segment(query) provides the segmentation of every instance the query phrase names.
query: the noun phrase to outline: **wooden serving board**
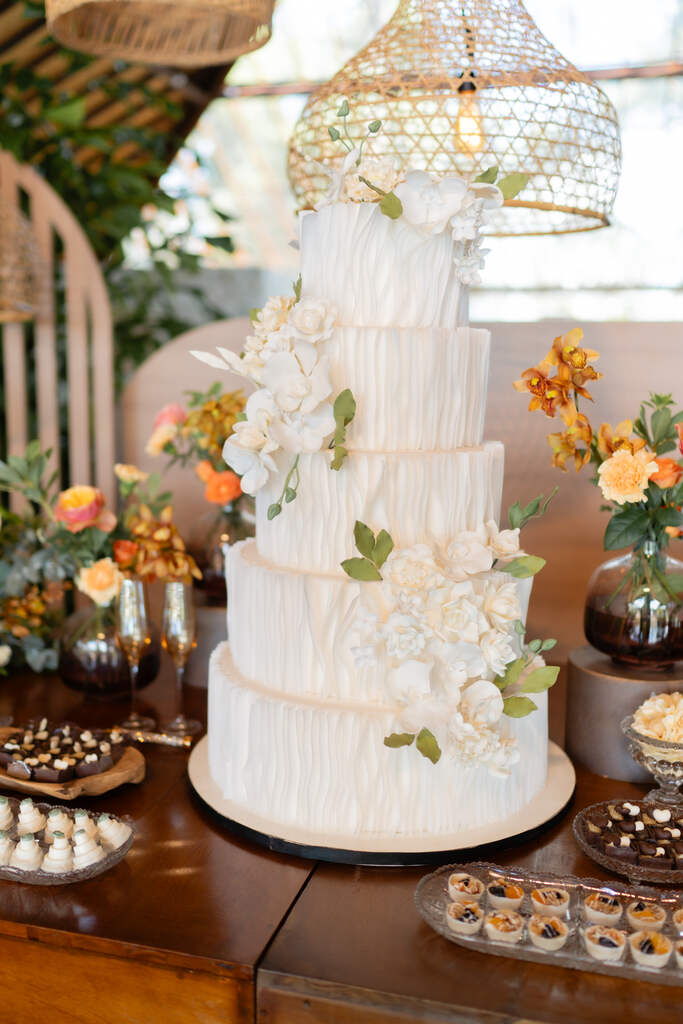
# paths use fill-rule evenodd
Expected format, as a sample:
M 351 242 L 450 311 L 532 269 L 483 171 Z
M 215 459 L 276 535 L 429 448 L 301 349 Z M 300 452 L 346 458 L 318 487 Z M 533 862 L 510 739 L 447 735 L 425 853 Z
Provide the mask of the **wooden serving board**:
M 9 789 L 30 794 L 44 794 L 61 800 L 70 801 L 82 795 L 99 795 L 116 788 L 125 783 L 140 783 L 145 777 L 146 765 L 144 756 L 136 747 L 128 746 L 120 760 L 113 767 L 102 773 L 83 777 L 76 777 L 65 782 L 50 783 L 41 781 L 25 780 L 8 775 L 4 767 L 0 765 L 0 788 Z M 11 736 L 22 731 L 11 727 L 0 728 L 0 745 Z

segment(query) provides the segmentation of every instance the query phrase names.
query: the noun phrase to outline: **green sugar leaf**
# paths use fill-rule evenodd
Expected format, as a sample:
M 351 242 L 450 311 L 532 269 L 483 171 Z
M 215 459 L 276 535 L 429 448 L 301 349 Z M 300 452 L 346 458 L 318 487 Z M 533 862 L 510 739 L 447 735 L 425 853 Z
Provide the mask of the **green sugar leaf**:
M 389 192 L 381 198 L 379 205 L 381 212 L 391 219 L 397 219 L 401 216 L 403 209 L 401 201 L 393 192 Z
M 544 640 L 541 646 L 541 651 L 545 652 L 553 649 L 557 644 L 557 640 L 552 638 Z
M 340 138 L 340 133 L 335 127 L 331 126 L 327 130 L 332 141 L 338 141 Z
M 354 538 L 357 549 L 364 557 L 373 562 L 375 561 L 373 553 L 375 542 L 375 537 L 373 531 L 365 524 L 360 521 L 356 521 L 354 527 Z
M 539 639 L 535 639 L 530 641 L 528 645 L 528 650 L 535 654 L 541 650 L 542 641 Z
M 272 503 L 268 508 L 267 513 L 267 517 L 268 521 L 270 521 L 277 517 L 282 511 L 282 506 L 278 503 Z
M 349 105 L 347 99 L 344 99 L 342 103 L 337 111 L 337 116 L 343 117 L 348 116 L 350 110 Z
M 546 560 L 538 556 L 527 555 L 519 557 L 508 563 L 496 566 L 500 571 L 508 574 L 516 578 L 522 579 L 531 577 L 538 573 L 546 564 Z
M 245 412 L 239 412 L 235 417 L 235 422 L 243 422 L 247 420 L 247 416 Z
M 295 302 L 297 302 L 301 299 L 302 279 L 301 274 L 299 274 L 297 280 L 293 284 L 293 290 L 295 298 Z
M 540 693 L 545 691 L 554 685 L 558 677 L 560 669 L 556 666 L 546 666 L 533 671 L 526 679 L 521 688 L 521 692 L 526 693 Z
M 503 712 L 509 717 L 518 718 L 525 717 L 537 709 L 537 706 L 530 698 L 522 696 L 514 696 L 503 699 Z
M 526 630 L 525 623 L 521 620 L 515 620 L 513 624 L 513 628 L 516 634 L 521 637 L 524 636 Z
M 498 175 L 498 167 L 494 165 L 488 168 L 473 180 L 479 183 L 495 183 Z
M 334 403 L 333 410 L 335 421 L 338 425 L 347 426 L 354 418 L 356 411 L 356 403 L 353 394 L 350 389 L 344 389 L 337 397 Z
M 517 682 L 526 665 L 526 659 L 522 657 L 511 662 L 506 667 L 506 671 L 502 677 L 498 676 L 494 679 L 495 684 L 502 692 L 510 686 Z
M 290 503 L 297 498 L 297 492 L 294 488 L 286 487 L 284 493 L 284 498 L 287 503 Z
M 385 563 L 394 546 L 394 542 L 386 530 L 382 529 L 378 535 L 373 550 L 372 559 L 379 569 Z
M 415 738 L 415 734 L 403 733 L 393 733 L 383 739 L 383 741 L 385 746 L 394 749 L 411 745 Z
M 363 582 L 381 581 L 382 577 L 378 569 L 367 558 L 351 558 L 342 562 L 341 565 L 345 572 L 353 579 Z
M 429 729 L 424 728 L 417 734 L 416 743 L 416 747 L 420 753 L 434 764 L 438 763 L 441 757 L 441 750 L 436 739 Z
M 525 187 L 529 180 L 529 176 L 523 173 L 515 172 L 505 177 L 498 182 L 498 186 L 503 194 L 505 200 L 515 198 Z
M 378 119 L 371 122 L 368 126 L 368 131 L 373 134 L 376 134 L 380 129 L 382 125 L 382 121 Z
M 252 307 L 249 311 L 249 317 L 251 322 L 253 323 L 257 321 L 258 315 L 260 313 L 260 309 L 256 307 Z
M 331 470 L 338 471 L 342 468 L 344 461 L 348 454 L 348 450 L 342 444 L 334 444 L 334 456 L 331 463 Z

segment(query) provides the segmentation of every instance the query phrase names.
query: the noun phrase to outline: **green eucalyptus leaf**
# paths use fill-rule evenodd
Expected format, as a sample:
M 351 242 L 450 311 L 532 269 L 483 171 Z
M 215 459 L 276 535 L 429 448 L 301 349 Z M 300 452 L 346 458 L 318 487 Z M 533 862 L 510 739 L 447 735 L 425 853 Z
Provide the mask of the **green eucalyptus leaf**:
M 521 693 L 539 693 L 545 691 L 554 685 L 557 680 L 560 669 L 556 666 L 544 666 L 532 672 L 525 680 L 521 688 Z
M 509 717 L 518 718 L 525 717 L 537 709 L 537 705 L 529 698 L 524 696 L 512 696 L 504 699 L 503 704 L 503 712 Z
M 375 536 L 372 530 L 365 524 L 360 521 L 356 521 L 354 527 L 354 538 L 357 549 L 367 559 L 374 562 L 373 552 L 375 543 Z
M 377 536 L 373 551 L 372 559 L 379 569 L 382 567 L 394 547 L 394 543 L 391 537 L 387 531 L 382 529 Z
M 381 581 L 382 577 L 375 565 L 366 558 L 359 558 L 355 557 L 346 560 L 341 563 L 343 569 L 351 578 L 361 582 L 368 582 Z
M 415 734 L 405 733 L 393 733 L 383 739 L 383 741 L 385 746 L 394 749 L 411 745 L 415 738 Z
M 519 172 L 515 172 L 501 179 L 497 184 L 503 194 L 505 200 L 511 199 L 517 196 L 525 187 L 528 183 L 529 179 L 529 175 Z
M 523 579 L 531 577 L 537 574 L 546 565 L 546 560 L 538 556 L 527 555 L 521 556 L 506 564 L 500 564 L 495 567 L 500 571 L 506 573 L 516 578 Z
M 498 169 L 497 165 L 492 165 L 480 174 L 473 180 L 477 183 L 495 183 L 498 175 Z
M 424 728 L 417 734 L 416 741 L 416 746 L 419 752 L 433 764 L 437 764 L 441 757 L 441 750 L 436 739 L 429 729 Z
M 385 215 L 394 220 L 399 218 L 403 211 L 402 203 L 398 197 L 392 191 L 383 196 L 379 203 L 380 210 Z

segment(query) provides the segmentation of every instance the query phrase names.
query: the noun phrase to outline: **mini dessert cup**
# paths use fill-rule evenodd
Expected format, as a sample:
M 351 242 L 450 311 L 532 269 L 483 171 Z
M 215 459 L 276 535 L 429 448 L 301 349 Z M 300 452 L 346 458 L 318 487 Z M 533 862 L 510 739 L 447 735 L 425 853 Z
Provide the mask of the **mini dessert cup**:
M 497 910 L 487 914 L 485 921 L 485 930 L 488 937 L 493 941 L 503 942 L 511 944 L 518 942 L 521 938 L 523 933 L 524 921 L 520 914 L 512 910 Z
M 65 873 L 73 869 L 73 856 L 69 842 L 65 835 L 61 831 L 56 831 L 53 835 L 53 842 L 44 857 L 41 869 L 49 873 Z
M 535 888 L 531 894 L 531 900 L 534 911 L 538 915 L 550 917 L 558 915 L 562 916 L 566 913 L 569 907 L 569 894 L 565 889 L 552 887 Z
M 483 882 L 479 879 L 467 873 L 461 872 L 457 872 L 450 875 L 448 881 L 448 893 L 451 899 L 456 901 L 464 897 L 474 900 L 479 900 L 483 894 L 485 888 Z
M 533 945 L 544 951 L 550 952 L 558 950 L 563 947 L 567 940 L 569 933 L 568 925 L 560 918 L 534 914 L 529 921 L 528 930 L 529 937 Z
M 677 909 L 673 914 L 673 920 L 674 926 L 678 934 L 683 934 L 683 906 Z
M 683 801 L 679 788 L 683 780 L 683 744 L 660 740 L 638 732 L 634 727 L 634 716 L 628 716 L 621 721 L 621 729 L 627 739 L 632 758 L 654 776 L 658 786 L 649 792 L 644 799 L 673 807 L 680 806 Z
M 673 944 L 669 938 L 657 931 L 645 930 L 636 932 L 628 938 L 632 956 L 635 962 L 647 967 L 660 969 L 667 963 L 671 955 Z
M 584 933 L 584 940 L 587 951 L 595 960 L 616 962 L 622 958 L 626 944 L 626 933 L 617 929 L 601 925 L 591 925 Z
M 72 821 L 63 808 L 59 807 L 53 807 L 48 813 L 45 835 L 46 842 L 51 842 L 55 832 L 59 831 L 67 837 L 71 835 L 73 828 Z
M 10 866 L 29 871 L 38 870 L 41 864 L 43 857 L 43 853 L 33 834 L 27 833 L 22 834 L 13 851 L 9 862 Z
M 584 911 L 587 921 L 593 924 L 600 924 L 610 926 L 617 925 L 622 915 L 623 909 L 622 905 L 618 898 L 605 893 L 593 892 L 588 895 L 584 902 Z
M 449 928 L 456 933 L 467 935 L 472 935 L 479 931 L 485 914 L 477 902 L 473 900 L 467 900 L 461 899 L 449 904 L 446 911 L 446 918 Z
M 675 945 L 675 954 L 676 962 L 679 968 L 683 969 L 683 940 L 678 940 Z
M 19 814 L 17 822 L 17 830 L 19 835 L 28 834 L 34 834 L 44 829 L 46 823 L 46 819 L 29 797 L 22 800 L 19 806 Z
M 487 890 L 489 903 L 492 908 L 496 909 L 517 910 L 521 904 L 524 896 L 524 891 L 522 887 L 515 883 L 507 883 L 503 880 L 495 880 L 488 884 Z
M 662 907 L 655 903 L 647 902 L 642 900 L 638 900 L 631 903 L 627 908 L 626 914 L 628 923 L 631 928 L 637 931 L 641 930 L 658 931 L 662 929 L 666 920 L 666 912 Z
M 102 847 L 95 840 L 92 835 L 87 833 L 82 827 L 74 833 L 73 841 L 74 845 L 73 858 L 73 864 L 74 870 L 79 870 L 89 866 L 104 858 L 105 852 Z

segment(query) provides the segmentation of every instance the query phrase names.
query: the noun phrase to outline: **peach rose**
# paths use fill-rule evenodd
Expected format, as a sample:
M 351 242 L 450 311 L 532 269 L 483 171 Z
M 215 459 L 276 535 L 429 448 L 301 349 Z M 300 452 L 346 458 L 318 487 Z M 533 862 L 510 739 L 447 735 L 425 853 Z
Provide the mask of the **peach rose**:
M 205 459 L 199 462 L 195 468 L 195 473 L 201 482 L 207 484 L 209 481 L 216 473 L 210 461 Z
M 169 424 L 162 424 L 155 428 L 147 443 L 145 450 L 148 455 L 157 456 L 163 452 L 166 445 L 172 441 L 176 437 L 178 430 L 176 425 L 168 423 Z
M 83 567 L 76 578 L 76 586 L 97 604 L 103 606 L 107 605 L 118 595 L 123 577 L 121 572 L 111 558 L 104 558 L 87 567 Z
M 74 486 L 64 491 L 59 494 L 54 514 L 57 521 L 63 523 L 68 531 L 72 533 L 77 533 L 89 527 L 95 527 L 107 533 L 114 529 L 116 522 L 116 516 L 105 507 L 106 500 L 102 492 L 92 486 Z
M 113 544 L 113 553 L 115 562 L 125 567 L 131 565 L 134 560 L 138 550 L 138 544 L 133 541 L 126 539 L 118 539 Z
M 116 476 L 119 481 L 125 484 L 134 484 L 147 481 L 150 474 L 141 470 L 133 464 L 120 464 L 116 463 L 114 467 L 114 471 Z
M 233 472 L 227 470 L 220 473 L 216 473 L 207 481 L 205 491 L 205 497 L 207 501 L 221 505 L 225 505 L 237 499 L 242 493 L 241 483 L 239 477 Z
M 657 473 L 657 464 L 650 452 L 642 450 L 633 454 L 627 450 L 619 449 L 598 468 L 599 486 L 605 499 L 619 504 L 639 502 L 643 499 L 652 473 Z
M 658 457 L 654 460 L 657 465 L 657 471 L 650 476 L 650 480 L 663 489 L 667 489 L 676 486 L 683 476 L 683 467 L 672 458 L 664 457 Z
M 187 415 L 183 407 L 178 403 L 169 403 L 162 408 L 158 413 L 154 421 L 153 427 L 155 431 L 160 427 L 169 425 L 176 426 L 185 422 Z

